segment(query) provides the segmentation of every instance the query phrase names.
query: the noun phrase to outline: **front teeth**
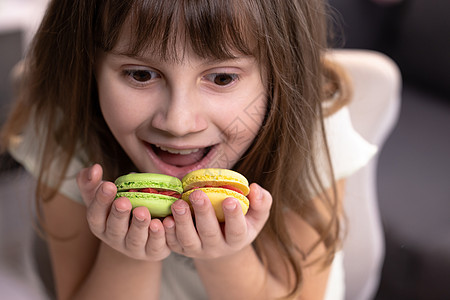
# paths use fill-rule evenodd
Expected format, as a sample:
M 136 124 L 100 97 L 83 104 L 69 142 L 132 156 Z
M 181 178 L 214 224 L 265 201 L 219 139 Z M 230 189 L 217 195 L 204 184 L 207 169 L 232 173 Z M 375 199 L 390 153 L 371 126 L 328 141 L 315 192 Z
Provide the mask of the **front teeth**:
M 155 145 L 159 148 L 164 151 L 166 151 L 173 154 L 187 155 L 188 154 L 194 153 L 200 150 L 199 148 L 193 149 L 178 149 L 170 148 L 162 146 Z

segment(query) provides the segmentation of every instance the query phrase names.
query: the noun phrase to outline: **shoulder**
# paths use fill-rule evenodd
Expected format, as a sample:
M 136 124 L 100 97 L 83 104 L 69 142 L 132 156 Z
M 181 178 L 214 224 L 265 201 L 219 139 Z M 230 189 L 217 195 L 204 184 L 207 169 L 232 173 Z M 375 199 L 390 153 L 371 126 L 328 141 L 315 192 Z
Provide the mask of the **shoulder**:
M 33 120 L 30 120 L 20 134 L 13 137 L 9 144 L 8 151 L 14 159 L 22 165 L 33 177 L 38 178 L 41 171 L 41 164 L 43 155 L 45 135 L 42 130 L 35 126 Z M 67 171 L 64 176 L 59 192 L 70 199 L 83 204 L 76 182 L 76 176 L 81 169 L 85 167 L 86 161 L 84 151 L 80 150 L 71 159 Z M 52 163 L 48 171 L 48 176 L 45 184 L 51 187 L 56 186 L 62 165 L 59 159 L 55 158 Z

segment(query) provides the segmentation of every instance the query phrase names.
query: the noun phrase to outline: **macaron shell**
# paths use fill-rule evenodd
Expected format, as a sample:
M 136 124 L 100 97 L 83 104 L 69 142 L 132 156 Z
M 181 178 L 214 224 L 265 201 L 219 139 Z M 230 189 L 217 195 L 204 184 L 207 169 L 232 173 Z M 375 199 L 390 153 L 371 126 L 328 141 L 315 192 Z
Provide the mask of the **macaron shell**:
M 129 173 L 131 174 L 123 175 L 116 179 L 115 183 L 119 192 L 126 191 L 130 189 L 153 188 L 170 190 L 175 191 L 181 194 L 183 191 L 181 182 L 178 178 L 167 175 L 162 174 L 148 173 Z
M 118 192 L 115 198 L 124 197 L 129 199 L 132 205 L 133 209 L 140 206 L 147 207 L 152 217 L 165 217 L 172 214 L 171 210 L 171 206 L 174 202 L 178 200 L 177 198 L 165 195 L 157 194 L 146 193 L 134 192 Z
M 223 222 L 225 220 L 223 211 L 222 207 L 222 203 L 226 198 L 231 197 L 237 199 L 241 207 L 244 216 L 247 212 L 249 207 L 249 200 L 243 195 L 237 192 L 231 190 L 220 188 L 213 188 L 210 187 L 206 188 L 198 188 L 206 193 L 214 208 L 217 218 L 219 222 Z M 193 189 L 186 192 L 182 194 L 182 199 L 190 204 L 189 197 L 190 194 L 197 189 Z
M 216 186 L 231 185 L 237 188 L 242 191 L 245 196 L 248 195 L 249 191 L 250 191 L 247 179 L 241 174 L 232 170 L 215 168 L 210 168 L 206 169 L 201 169 L 193 171 L 189 173 L 182 179 L 183 189 L 186 191 L 191 189 L 197 186 L 201 185 Z

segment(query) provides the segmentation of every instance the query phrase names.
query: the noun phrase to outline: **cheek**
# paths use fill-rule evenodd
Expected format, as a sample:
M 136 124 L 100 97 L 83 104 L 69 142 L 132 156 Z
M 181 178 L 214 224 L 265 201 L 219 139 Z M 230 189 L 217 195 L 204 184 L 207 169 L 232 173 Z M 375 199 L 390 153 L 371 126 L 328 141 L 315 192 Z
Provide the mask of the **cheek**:
M 227 127 L 234 123 L 238 122 L 249 129 L 253 132 L 258 131 L 265 117 L 267 105 L 267 94 L 265 86 L 261 79 L 259 73 L 255 73 L 250 79 L 246 81 L 244 86 L 239 88 L 237 92 L 223 100 L 220 104 L 227 103 L 221 107 L 215 107 L 216 111 L 220 114 L 216 115 L 223 120 L 222 125 L 223 126 Z
M 105 120 L 113 134 L 115 135 L 128 133 L 135 130 L 143 120 L 144 116 L 142 108 L 132 103 L 133 95 L 129 94 L 125 88 L 121 88 L 119 84 L 105 84 L 103 85 L 99 84 L 99 95 L 100 107 Z
M 253 98 L 253 100 L 245 106 L 244 112 L 242 117 L 247 126 L 257 133 L 262 125 L 266 114 L 267 108 L 267 96 L 265 93 L 261 92 L 257 97 Z
M 261 76 L 259 72 L 253 75 L 253 85 L 249 89 L 249 93 L 246 98 L 246 102 L 242 112 L 240 116 L 245 123 L 256 135 L 262 125 L 264 119 L 266 114 L 267 108 L 267 96 L 266 85 Z
M 241 155 L 246 151 L 258 133 L 262 125 L 265 116 L 267 105 L 266 94 L 262 92 L 261 93 L 248 95 L 240 104 L 235 106 L 232 111 L 223 112 L 222 116 L 227 116 L 226 118 L 222 117 L 221 128 L 223 138 L 227 145 L 235 152 Z
M 99 95 L 100 103 L 100 107 L 105 120 L 108 125 L 113 133 L 115 134 L 119 131 L 127 131 L 127 127 L 131 127 L 131 122 L 125 122 L 127 117 L 125 117 L 128 113 L 126 107 L 120 104 L 120 99 L 117 99 L 117 95 L 111 95 L 111 93 L 105 92 L 101 93 L 100 91 Z
M 117 138 L 117 133 L 125 133 L 131 130 L 132 126 L 131 122 L 126 123 L 124 118 L 125 114 L 127 113 L 118 108 L 104 103 L 101 106 L 102 113 L 106 122 L 110 129 Z

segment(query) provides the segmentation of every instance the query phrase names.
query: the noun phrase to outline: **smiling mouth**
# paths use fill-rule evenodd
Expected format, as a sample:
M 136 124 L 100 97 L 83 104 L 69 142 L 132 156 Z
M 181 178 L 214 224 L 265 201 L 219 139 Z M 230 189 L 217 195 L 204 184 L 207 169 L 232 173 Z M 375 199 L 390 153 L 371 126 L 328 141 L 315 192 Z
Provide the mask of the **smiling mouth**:
M 155 165 L 162 173 L 180 178 L 181 178 L 186 174 L 194 170 L 207 167 L 213 160 L 216 156 L 218 151 L 218 144 L 201 148 L 181 149 L 171 148 L 144 142 L 148 153 Z
M 199 162 L 206 157 L 211 150 L 212 146 L 207 147 L 203 148 L 185 149 L 180 149 L 170 148 L 153 144 L 150 145 L 153 151 L 164 163 L 178 167 L 185 167 Z

